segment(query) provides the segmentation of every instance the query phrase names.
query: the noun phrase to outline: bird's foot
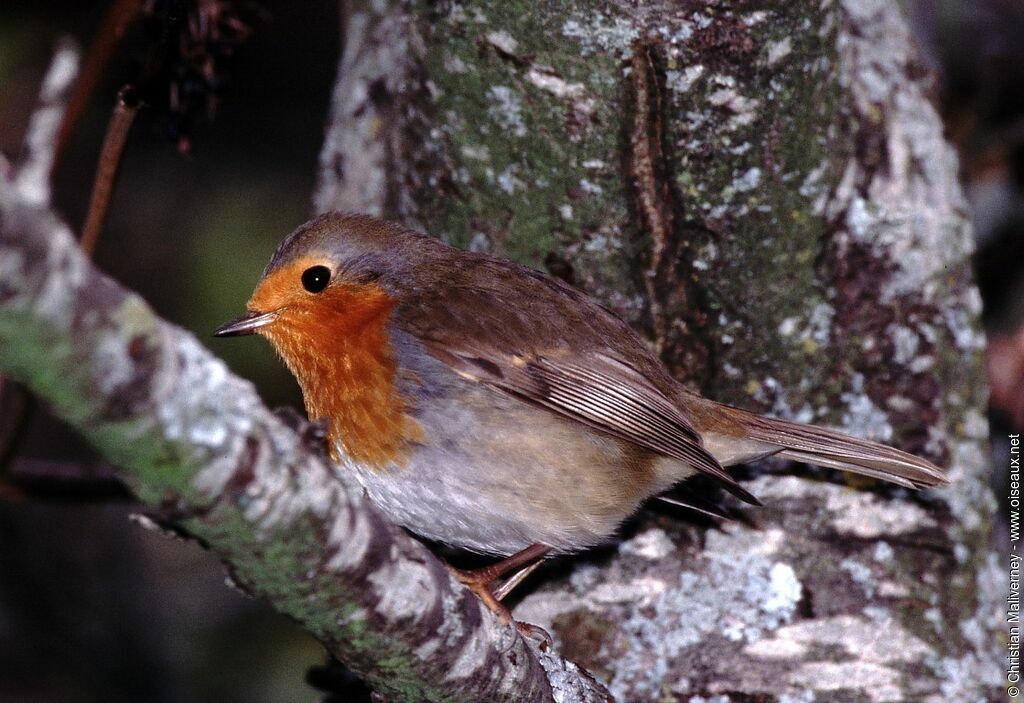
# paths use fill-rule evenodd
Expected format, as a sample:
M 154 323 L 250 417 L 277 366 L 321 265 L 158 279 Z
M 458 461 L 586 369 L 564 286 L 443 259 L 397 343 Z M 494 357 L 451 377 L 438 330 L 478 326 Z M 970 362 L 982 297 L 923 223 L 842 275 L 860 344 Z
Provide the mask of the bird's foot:
M 539 640 L 542 650 L 546 651 L 552 644 L 552 639 L 549 633 L 537 626 L 515 620 L 510 611 L 501 601 L 506 596 L 534 570 L 542 563 L 542 559 L 551 549 L 545 545 L 535 544 L 507 558 L 489 566 L 473 570 L 464 570 L 449 566 L 452 575 L 477 596 L 486 607 L 497 615 L 503 623 L 513 623 L 524 636 Z M 514 572 L 509 578 L 501 580 L 508 572 Z
M 501 602 L 499 594 L 503 595 L 512 589 L 503 589 L 504 584 L 493 578 L 491 566 L 476 570 L 467 571 L 448 566 L 449 570 L 455 578 L 477 596 L 486 607 L 498 616 L 502 623 L 506 624 L 513 623 L 522 635 L 539 641 L 539 645 L 543 651 L 547 651 L 553 644 L 552 636 L 541 627 L 515 620 L 507 606 Z M 540 561 L 523 569 L 519 573 L 532 571 Z M 518 572 L 509 581 L 517 578 Z

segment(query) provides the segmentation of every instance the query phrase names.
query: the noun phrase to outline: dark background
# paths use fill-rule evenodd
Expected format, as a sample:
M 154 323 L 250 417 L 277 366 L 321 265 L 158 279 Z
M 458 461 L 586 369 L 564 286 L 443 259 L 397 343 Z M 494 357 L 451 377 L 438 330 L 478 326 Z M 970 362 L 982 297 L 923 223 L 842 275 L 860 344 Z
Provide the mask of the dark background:
M 150 94 L 130 136 L 108 223 L 95 254 L 100 267 L 148 299 L 162 316 L 196 333 L 239 374 L 254 380 L 269 406 L 302 404 L 295 384 L 261 339 L 212 340 L 209 331 L 240 312 L 265 262 L 283 235 L 307 218 L 339 48 L 339 3 L 322 0 L 287 2 L 260 2 L 265 12 L 242 12 L 255 30 L 218 72 L 218 101 L 212 121 L 201 111 L 186 122 L 192 152 L 183 156 L 177 148 L 182 126 L 170 118 L 159 91 Z M 316 693 L 302 682 L 307 668 L 322 661 L 320 646 L 294 624 L 224 586 L 224 573 L 217 561 L 194 544 L 170 540 L 131 525 L 129 502 L 69 495 L 27 499 L 0 493 L 0 701 L 13 703 L 99 701 L 311 701 Z M 1005 467 L 1005 433 L 1024 425 L 1024 129 L 1024 5 L 1014 0 L 918 0 L 905 6 L 936 76 L 935 90 L 951 139 L 961 152 L 964 183 L 974 212 L 978 242 L 977 269 L 992 346 L 994 466 Z M 0 8 L 0 150 L 16 154 L 55 40 L 69 34 L 88 48 L 109 4 L 51 0 L 31 3 L 4 2 Z M 137 78 L 152 36 L 137 28 L 126 35 L 91 100 L 57 172 L 55 190 L 61 212 L 76 228 L 83 220 L 104 130 L 118 87 Z M 82 460 L 90 451 L 41 408 L 34 411 L 19 456 Z M 1001 496 L 1001 476 L 992 477 Z

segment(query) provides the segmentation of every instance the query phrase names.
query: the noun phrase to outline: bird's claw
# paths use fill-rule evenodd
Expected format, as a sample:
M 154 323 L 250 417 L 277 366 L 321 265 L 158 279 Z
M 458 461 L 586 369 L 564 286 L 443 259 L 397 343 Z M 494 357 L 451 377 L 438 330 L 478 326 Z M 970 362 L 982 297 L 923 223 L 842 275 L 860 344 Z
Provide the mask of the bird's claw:
M 541 651 L 546 652 L 553 646 L 553 639 L 547 631 L 538 626 L 515 620 L 510 611 L 501 601 L 496 592 L 497 579 L 488 580 L 492 573 L 488 570 L 475 571 L 466 571 L 449 566 L 449 570 L 456 579 L 474 593 L 487 609 L 496 614 L 504 624 L 513 624 L 524 637 L 536 640 Z
M 544 629 L 538 626 L 519 621 L 513 621 L 519 631 L 523 636 L 537 641 L 539 649 L 543 652 L 547 652 L 551 650 L 554 644 L 552 636 Z

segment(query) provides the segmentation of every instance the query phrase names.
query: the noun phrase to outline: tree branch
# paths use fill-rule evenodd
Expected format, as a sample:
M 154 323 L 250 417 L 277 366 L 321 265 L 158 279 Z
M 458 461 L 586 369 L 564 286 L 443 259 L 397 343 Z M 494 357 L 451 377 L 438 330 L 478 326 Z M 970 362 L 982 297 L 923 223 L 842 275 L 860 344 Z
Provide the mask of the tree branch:
M 161 320 L 144 301 L 92 267 L 50 205 L 48 179 L 60 117 L 77 63 L 77 53 L 66 44 L 59 49 L 31 127 L 25 161 L 0 172 L 0 371 L 24 382 L 116 465 L 135 494 L 220 555 L 238 585 L 294 618 L 323 642 L 327 649 L 391 701 L 603 701 L 611 698 L 587 673 L 523 638 L 513 626 L 501 624 L 470 593 L 456 583 L 429 550 L 383 519 L 351 484 L 262 405 L 252 385 L 234 376 L 189 333 Z

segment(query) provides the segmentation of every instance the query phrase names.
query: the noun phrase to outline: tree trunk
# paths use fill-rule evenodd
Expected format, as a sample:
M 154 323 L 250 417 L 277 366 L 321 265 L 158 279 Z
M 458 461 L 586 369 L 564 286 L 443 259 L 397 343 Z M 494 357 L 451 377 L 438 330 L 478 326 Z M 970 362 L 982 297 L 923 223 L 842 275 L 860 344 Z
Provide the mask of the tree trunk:
M 705 530 L 651 514 L 630 525 L 620 546 L 543 583 L 518 606 L 516 616 L 550 629 L 560 651 L 602 678 L 620 701 L 981 701 L 994 694 L 1001 678 L 995 632 L 1002 583 L 989 546 L 990 496 L 979 298 L 970 273 L 971 236 L 952 151 L 929 99 L 931 79 L 894 4 L 862 0 L 802 0 L 788 3 L 577 4 L 480 2 L 358 6 L 351 14 L 315 200 L 317 210 L 353 209 L 401 220 L 458 245 L 487 250 L 545 269 L 586 290 L 642 330 L 676 375 L 712 398 L 893 443 L 948 467 L 953 486 L 917 495 L 804 468 L 784 477 L 778 464 L 751 471 L 746 485 L 767 504 L 733 523 Z

